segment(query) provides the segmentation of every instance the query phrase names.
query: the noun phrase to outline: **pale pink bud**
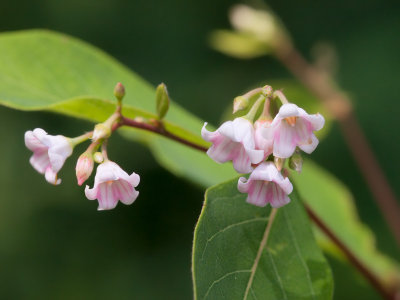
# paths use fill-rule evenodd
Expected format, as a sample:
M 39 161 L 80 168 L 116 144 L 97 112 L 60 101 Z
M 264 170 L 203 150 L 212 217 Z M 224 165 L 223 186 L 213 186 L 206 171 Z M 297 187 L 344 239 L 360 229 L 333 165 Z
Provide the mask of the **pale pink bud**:
M 80 186 L 90 177 L 94 167 L 94 163 L 93 159 L 92 154 L 84 152 L 79 158 L 77 162 L 76 169 L 76 175 L 79 187 Z
M 292 103 L 288 103 L 282 105 L 270 126 L 264 127 L 262 134 L 266 140 L 273 140 L 273 155 L 282 158 L 288 158 L 293 154 L 297 146 L 306 153 L 310 153 L 314 151 L 318 144 L 318 140 L 312 132 L 320 130 L 324 126 L 325 120 L 322 115 L 318 114 L 308 115 L 303 109 Z
M 107 210 L 115 208 L 119 200 L 126 205 L 132 204 L 138 196 L 139 192 L 135 190 L 140 181 L 140 177 L 135 172 L 129 175 L 124 171 L 114 162 L 108 160 L 98 166 L 97 168 L 94 185 L 95 186 L 91 189 L 86 185 L 85 192 L 86 196 L 89 200 L 93 200 L 97 199 L 99 204 L 98 210 Z
M 264 151 L 255 149 L 254 132 L 253 124 L 249 120 L 242 118 L 237 118 L 232 121 L 228 121 L 224 123 L 214 132 L 210 132 L 205 128 L 207 124 L 206 122 L 204 125 L 201 132 L 203 139 L 212 143 L 213 145 L 208 149 L 207 153 L 215 162 L 222 163 L 232 160 L 235 170 L 240 173 L 247 173 L 252 171 L 252 164 L 258 164 L 264 159 Z
M 280 207 L 290 202 L 290 198 L 288 196 L 294 188 L 288 178 L 284 178 L 280 172 L 277 169 L 273 162 L 264 162 L 257 166 L 248 179 L 241 177 L 238 182 L 238 190 L 242 193 L 247 193 L 248 196 L 246 201 L 257 206 L 264 207 L 269 203 L 273 207 Z
M 57 174 L 62 167 L 66 159 L 72 154 L 73 148 L 72 144 L 68 138 L 60 135 L 55 136 L 49 135 L 42 129 L 37 128 L 32 131 L 27 131 L 25 134 L 25 143 L 27 148 L 31 150 L 33 154 L 30 159 L 31 164 L 39 173 L 44 174 L 47 181 L 52 184 L 57 185 L 61 183 L 61 179 L 58 178 Z

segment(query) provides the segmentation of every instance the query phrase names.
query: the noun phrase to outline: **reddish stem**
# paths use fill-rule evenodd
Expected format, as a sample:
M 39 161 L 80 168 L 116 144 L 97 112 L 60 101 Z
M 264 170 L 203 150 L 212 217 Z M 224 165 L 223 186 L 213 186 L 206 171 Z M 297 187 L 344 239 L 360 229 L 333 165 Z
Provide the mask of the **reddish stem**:
M 114 125 L 112 129 L 113 131 L 122 126 L 127 126 L 141 129 L 149 131 L 163 136 L 185 145 L 200 151 L 207 152 L 208 148 L 197 144 L 187 140 L 172 133 L 166 130 L 162 123 L 158 122 L 157 125 L 154 125 L 138 121 L 128 118 L 122 116 L 120 122 Z
M 393 300 L 397 299 L 397 295 L 396 290 L 392 292 L 388 290 L 376 276 L 363 264 L 331 230 L 315 213 L 308 205 L 304 203 L 304 205 L 308 214 L 311 219 L 334 243 L 345 255 L 348 259 L 359 271 L 375 288 L 381 295 L 385 299 Z

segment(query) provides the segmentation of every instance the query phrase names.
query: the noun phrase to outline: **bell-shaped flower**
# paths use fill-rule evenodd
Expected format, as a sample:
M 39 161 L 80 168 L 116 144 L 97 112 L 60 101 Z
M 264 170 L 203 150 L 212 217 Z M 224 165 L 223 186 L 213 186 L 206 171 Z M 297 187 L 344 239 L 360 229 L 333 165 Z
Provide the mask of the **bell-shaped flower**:
M 98 210 L 109 210 L 115 208 L 119 200 L 123 203 L 127 205 L 131 204 L 135 201 L 139 194 L 135 189 L 138 185 L 140 181 L 140 177 L 135 172 L 129 175 L 124 171 L 114 162 L 107 160 L 98 166 L 97 169 L 93 188 L 91 189 L 86 185 L 85 192 L 86 196 L 89 200 L 93 200 L 97 199 L 99 204 Z
M 282 105 L 278 113 L 275 117 L 271 124 L 264 127 L 262 134 L 267 140 L 273 140 L 273 155 L 280 158 L 287 158 L 291 156 L 297 147 L 307 153 L 310 153 L 314 151 L 318 144 L 318 140 L 313 132 L 319 130 L 324 126 L 325 120 L 323 116 L 319 114 L 310 115 L 296 105 L 291 103 L 287 103 Z
M 43 129 L 37 128 L 32 131 L 27 131 L 25 134 L 25 143 L 27 148 L 31 150 L 33 154 L 30 159 L 31 164 L 39 173 L 44 174 L 47 181 L 52 184 L 57 185 L 61 183 L 61 180 L 57 176 L 65 161 L 73 152 L 73 146 L 69 138 L 59 135 L 56 136 L 48 135 Z
M 290 202 L 288 195 L 293 191 L 293 187 L 287 176 L 285 179 L 277 169 L 273 162 L 267 161 L 269 162 L 264 162 L 257 166 L 248 179 L 241 177 L 238 182 L 238 190 L 242 193 L 248 193 L 247 202 L 264 208 L 269 202 L 272 207 L 280 207 Z
M 222 163 L 232 160 L 235 170 L 240 173 L 247 173 L 252 171 L 252 164 L 258 164 L 264 159 L 264 151 L 255 149 L 254 130 L 253 125 L 249 120 L 242 118 L 237 118 L 232 121 L 228 121 L 222 124 L 215 132 L 211 132 L 206 129 L 207 122 L 204 125 L 201 132 L 203 139 L 212 143 L 212 146 L 208 149 L 207 153 L 215 162 Z

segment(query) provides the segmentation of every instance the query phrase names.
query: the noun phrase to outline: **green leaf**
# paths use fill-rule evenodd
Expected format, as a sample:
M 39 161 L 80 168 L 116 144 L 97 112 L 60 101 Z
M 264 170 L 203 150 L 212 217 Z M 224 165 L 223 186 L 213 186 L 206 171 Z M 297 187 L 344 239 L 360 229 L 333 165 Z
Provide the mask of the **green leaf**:
M 291 203 L 279 209 L 272 224 L 267 241 L 260 258 L 257 263 L 256 257 L 266 230 L 271 211 L 270 207 L 261 208 L 248 204 L 245 200 L 247 195 L 237 192 L 237 179 L 215 186 L 207 190 L 204 205 L 195 232 L 193 251 L 193 276 L 195 299 L 243 299 L 247 288 L 249 292 L 247 299 L 331 299 L 333 286 L 332 275 L 327 262 L 315 242 L 307 216 L 295 191 L 291 196 Z M 255 277 L 250 279 L 253 272 Z
M 226 55 L 241 59 L 249 59 L 262 56 L 269 54 L 272 50 L 265 41 L 256 38 L 254 35 L 246 33 L 241 32 L 237 32 L 229 30 L 214 30 L 209 36 L 209 43 L 212 48 Z
M 400 270 L 398 262 L 383 254 L 376 248 L 373 232 L 364 224 L 360 220 L 351 194 L 344 184 L 315 164 L 308 160 L 304 162 L 301 174 L 291 172 L 291 178 L 295 184 L 302 198 L 335 234 L 355 255 L 359 260 L 387 286 L 390 287 L 400 282 Z M 318 235 L 321 246 L 327 251 L 336 256 L 341 255 L 340 251 L 328 240 L 319 231 Z
M 123 112 L 128 117 L 156 118 L 155 109 L 155 89 L 140 77 L 100 50 L 69 36 L 44 30 L 33 30 L 11 33 L 0 34 L 0 104 L 20 110 L 46 110 L 96 122 L 103 121 L 116 109 L 113 93 L 114 87 L 117 82 L 123 83 L 126 89 Z M 129 137 L 147 144 L 158 160 L 176 174 L 205 186 L 209 186 L 234 176 L 233 168 L 229 165 L 220 166 L 211 162 L 204 153 L 193 150 L 182 156 L 183 146 L 152 133 L 131 129 L 124 132 Z M 206 146 L 209 145 L 199 136 L 203 122 L 174 103 L 171 104 L 168 114 L 163 122 L 169 131 L 190 141 Z M 57 129 L 46 129 L 52 133 Z

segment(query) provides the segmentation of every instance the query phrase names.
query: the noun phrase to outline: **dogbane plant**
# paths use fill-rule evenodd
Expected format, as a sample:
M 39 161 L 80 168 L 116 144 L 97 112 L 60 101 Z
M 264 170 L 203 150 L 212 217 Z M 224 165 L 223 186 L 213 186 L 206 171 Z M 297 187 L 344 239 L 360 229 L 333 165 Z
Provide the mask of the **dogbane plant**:
M 317 109 L 307 109 L 308 113 L 301 108 L 301 97 L 288 97 L 289 102 L 281 91 L 268 86 L 255 89 L 234 99 L 234 113 L 249 109 L 244 116 L 225 122 L 217 130 L 208 124 L 201 129 L 203 122 L 169 100 L 165 85 L 156 88 L 156 114 L 151 112 L 151 101 L 154 97 L 154 89 L 137 76 L 103 55 L 93 55 L 82 42 L 60 38 L 55 34 L 43 34 L 33 35 L 26 33 L 2 38 L 0 45 L 9 44 L 14 51 L 13 56 L 23 59 L 28 56 L 20 52 L 33 47 L 38 50 L 33 55 L 43 52 L 48 59 L 50 49 L 58 45 L 55 57 L 62 55 L 71 59 L 82 54 L 93 58 L 88 66 L 79 70 L 96 85 L 85 84 L 84 89 L 73 89 L 57 98 L 41 100 L 45 93 L 36 98 L 27 94 L 25 99 L 19 94 L 7 99 L 16 89 L 12 87 L 10 94 L 1 94 L 0 101 L 9 106 L 21 109 L 25 105 L 44 107 L 49 103 L 54 104 L 48 109 L 96 122 L 93 129 L 77 137 L 54 135 L 52 128 L 36 129 L 26 132 L 26 145 L 33 153 L 30 164 L 52 184 L 66 184 L 67 179 L 62 176 L 62 166 L 79 144 L 87 142 L 88 146 L 76 161 L 76 173 L 78 186 L 87 183 L 81 194 L 91 200 L 98 200 L 98 210 L 114 209 L 119 201 L 125 204 L 146 200 L 146 195 L 139 191 L 144 184 L 151 183 L 151 178 L 145 178 L 117 164 L 119 157 L 110 157 L 106 146 L 112 143 L 111 137 L 122 127 L 136 128 L 135 135 L 129 135 L 129 128 L 120 132 L 126 137 L 144 142 L 152 151 L 160 163 L 170 171 L 204 187 L 216 185 L 207 189 L 203 208 L 194 233 L 192 264 L 195 299 L 241 299 L 328 299 L 332 297 L 333 283 L 330 268 L 315 241 L 304 206 L 312 220 L 325 232 L 337 234 L 341 240 L 334 243 L 341 249 L 356 251 L 345 234 L 353 229 L 351 224 L 343 231 L 320 210 L 315 198 L 329 208 L 335 207 L 337 201 L 348 201 L 338 196 L 327 197 L 327 189 L 314 189 L 309 177 L 313 164 L 306 161 L 303 168 L 302 152 L 311 153 L 319 143 L 313 133 L 323 127 L 324 121 Z M 357 266 L 362 265 L 376 282 L 389 290 L 396 277 L 376 263 L 382 258 L 374 253 L 362 256 L 361 251 L 346 255 Z M 129 92 L 127 97 L 122 85 L 118 84 L 114 92 L 117 102 L 107 100 L 112 91 L 109 81 L 115 79 L 124 82 Z M 317 171 L 320 186 L 330 186 L 331 177 Z M 22 40 L 31 43 L 29 47 L 13 49 L 13 42 Z M 61 70 L 75 74 L 74 64 L 60 61 L 66 65 Z M 29 59 L 23 63 L 33 72 L 41 73 L 31 63 L 35 59 Z M 1 59 L 12 60 L 0 46 Z M 79 50 L 77 54 L 70 54 L 70 43 Z M 60 70 L 44 60 L 48 70 Z M 204 152 L 208 152 L 210 157 L 222 165 L 215 164 Z M 222 182 L 235 176 L 235 171 L 241 175 L 226 182 Z M 18 68 L 12 75 L 18 79 Z M 310 191 L 304 200 L 303 191 Z M 306 201 L 308 197 L 313 198 L 315 203 Z M 48 82 L 45 87 L 53 87 L 52 82 Z M 105 78 L 98 74 L 112 74 Z M 7 85 L 16 80 L 0 83 Z M 96 167 L 96 175 L 92 176 Z

